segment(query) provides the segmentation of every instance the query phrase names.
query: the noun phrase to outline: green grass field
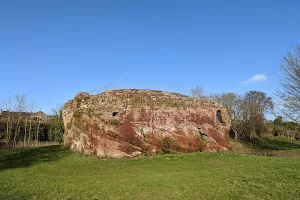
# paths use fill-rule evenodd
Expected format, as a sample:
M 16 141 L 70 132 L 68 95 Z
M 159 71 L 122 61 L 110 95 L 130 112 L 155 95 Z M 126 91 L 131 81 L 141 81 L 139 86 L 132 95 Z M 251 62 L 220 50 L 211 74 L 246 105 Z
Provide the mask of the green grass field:
M 271 150 L 296 152 L 294 157 L 259 156 L 231 153 L 205 153 L 177 154 L 148 157 L 133 160 L 127 159 L 116 159 L 96 160 L 91 157 L 72 152 L 60 146 L 20 149 L 0 150 L 0 199 L 157 199 L 276 199 L 300 199 L 300 148 L 300 142 L 291 142 L 287 140 L 271 139 L 271 141 L 261 141 L 264 145 L 254 142 L 254 148 L 260 147 L 266 149 L 271 145 Z

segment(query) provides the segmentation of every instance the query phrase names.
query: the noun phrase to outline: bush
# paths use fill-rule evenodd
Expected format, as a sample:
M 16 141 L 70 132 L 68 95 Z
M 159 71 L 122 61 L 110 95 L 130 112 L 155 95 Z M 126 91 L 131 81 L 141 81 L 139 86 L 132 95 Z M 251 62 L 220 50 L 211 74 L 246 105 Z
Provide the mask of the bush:
M 120 121 L 116 119 L 114 119 L 110 121 L 111 124 L 118 127 L 120 125 Z
M 161 144 L 161 149 L 163 153 L 167 154 L 172 153 L 174 153 L 174 151 L 178 151 L 179 150 L 179 146 L 177 145 L 176 141 L 171 138 L 167 136 L 168 137 L 164 137 Z

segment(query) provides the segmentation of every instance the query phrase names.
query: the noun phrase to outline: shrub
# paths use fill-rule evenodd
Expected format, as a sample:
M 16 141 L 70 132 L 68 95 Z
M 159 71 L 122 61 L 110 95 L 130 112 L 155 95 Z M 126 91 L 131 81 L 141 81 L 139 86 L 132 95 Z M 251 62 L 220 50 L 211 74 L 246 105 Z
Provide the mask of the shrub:
M 178 146 L 176 141 L 171 138 L 167 136 L 168 137 L 164 137 L 161 144 L 161 148 L 162 152 L 167 154 L 172 153 L 174 153 L 174 151 L 178 151 L 179 150 L 179 146 Z
M 120 121 L 116 119 L 114 119 L 110 121 L 111 124 L 118 127 L 120 125 Z

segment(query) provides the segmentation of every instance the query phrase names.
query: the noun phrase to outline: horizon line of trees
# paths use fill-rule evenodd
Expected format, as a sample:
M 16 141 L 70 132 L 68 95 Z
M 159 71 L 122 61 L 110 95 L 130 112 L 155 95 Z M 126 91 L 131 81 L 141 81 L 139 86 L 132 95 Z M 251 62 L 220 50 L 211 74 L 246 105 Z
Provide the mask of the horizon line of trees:
M 52 109 L 52 118 L 46 121 L 40 120 L 33 120 L 30 114 L 35 110 L 35 101 L 28 102 L 26 96 L 22 94 L 16 94 L 14 98 L 10 98 L 6 101 L 2 101 L 0 105 L 0 109 L 7 111 L 5 115 L 0 118 L 0 146 L 11 147 L 11 146 L 15 147 L 20 146 L 24 147 L 34 145 L 39 145 L 40 142 L 54 142 L 61 143 L 64 131 L 63 121 L 62 120 L 61 111 L 63 104 L 59 105 L 55 108 Z M 22 115 L 22 113 L 30 113 L 27 115 Z

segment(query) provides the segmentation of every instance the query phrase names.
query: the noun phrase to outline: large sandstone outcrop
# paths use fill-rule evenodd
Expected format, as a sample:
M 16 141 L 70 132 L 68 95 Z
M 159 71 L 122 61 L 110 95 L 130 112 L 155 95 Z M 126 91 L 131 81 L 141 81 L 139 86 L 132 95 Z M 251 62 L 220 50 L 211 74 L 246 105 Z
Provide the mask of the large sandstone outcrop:
M 128 90 L 112 90 L 96 95 L 90 95 L 87 93 L 78 93 L 74 99 L 67 102 L 63 110 L 63 117 L 65 129 L 64 140 L 64 144 L 72 149 L 72 150 L 100 157 L 128 157 L 137 156 L 143 154 L 152 154 L 176 151 L 185 152 L 227 150 L 231 150 L 227 139 L 230 126 L 230 118 L 227 112 L 226 108 L 209 99 L 194 99 L 180 94 L 149 90 L 139 90 L 132 89 Z

